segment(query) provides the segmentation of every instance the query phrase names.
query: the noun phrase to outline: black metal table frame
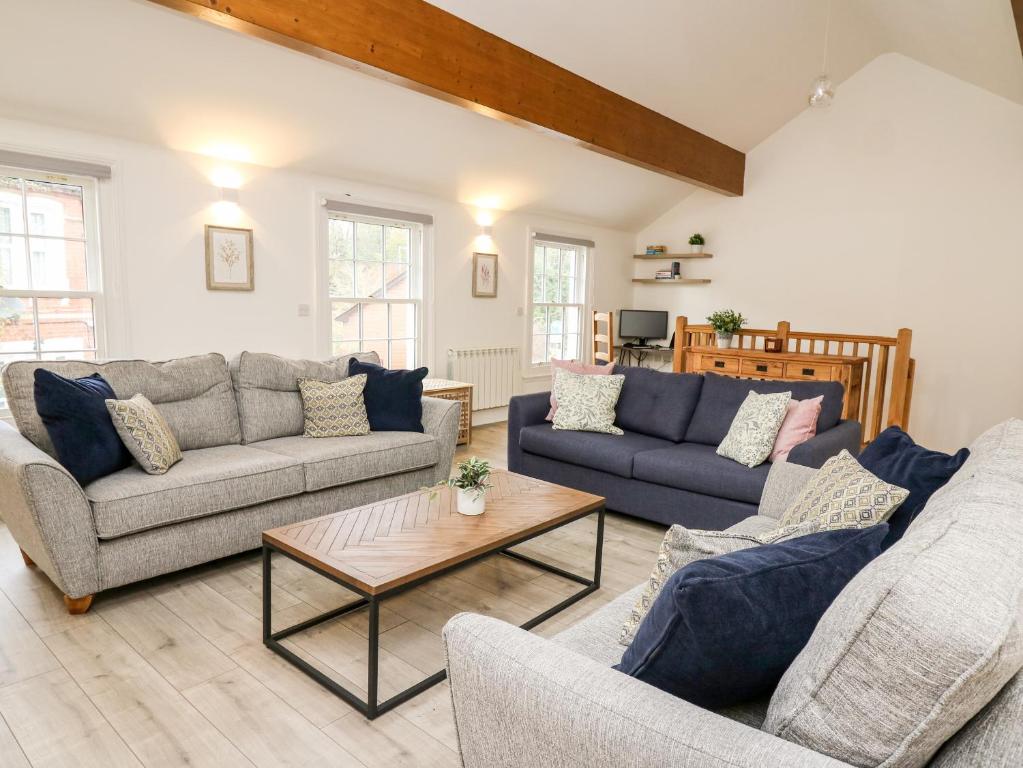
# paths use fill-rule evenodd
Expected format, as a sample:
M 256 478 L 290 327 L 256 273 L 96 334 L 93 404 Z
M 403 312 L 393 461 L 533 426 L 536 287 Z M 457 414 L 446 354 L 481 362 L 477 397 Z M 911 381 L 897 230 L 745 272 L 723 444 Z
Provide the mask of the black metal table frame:
M 379 594 L 371 594 L 335 575 L 327 572 L 288 552 L 264 541 L 262 551 L 263 642 L 266 647 L 286 660 L 371 720 L 389 711 L 445 679 L 447 670 L 439 671 L 382 702 L 378 701 L 379 661 L 379 610 L 380 602 L 443 575 L 495 554 L 502 554 L 583 585 L 582 589 L 521 625 L 524 630 L 532 629 L 600 588 L 605 511 L 603 505 L 596 510 L 591 510 L 542 530 L 522 537 L 502 546 L 444 568 Z M 323 623 L 366 607 L 369 611 L 367 700 L 363 700 L 316 667 L 281 644 L 281 640 Z M 274 552 L 283 555 L 326 578 L 360 595 L 360 599 L 276 632 L 272 631 L 271 572 L 271 557 Z M 509 549 L 594 513 L 598 515 L 593 577 L 588 578 Z

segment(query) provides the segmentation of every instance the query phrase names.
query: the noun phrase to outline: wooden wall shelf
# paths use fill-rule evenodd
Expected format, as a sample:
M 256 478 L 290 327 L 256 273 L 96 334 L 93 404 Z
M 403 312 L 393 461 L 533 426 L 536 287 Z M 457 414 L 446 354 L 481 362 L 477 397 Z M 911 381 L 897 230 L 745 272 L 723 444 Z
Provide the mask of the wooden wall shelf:
M 713 258 L 713 254 L 707 253 L 701 253 L 697 254 L 691 253 L 671 253 L 667 254 L 637 254 L 633 255 L 633 259 L 646 260 L 677 260 L 700 259 L 706 259 Z
M 669 280 L 662 280 L 651 278 L 633 278 L 631 282 L 641 284 L 685 285 L 707 284 L 711 283 L 711 279 L 707 278 L 685 278 Z

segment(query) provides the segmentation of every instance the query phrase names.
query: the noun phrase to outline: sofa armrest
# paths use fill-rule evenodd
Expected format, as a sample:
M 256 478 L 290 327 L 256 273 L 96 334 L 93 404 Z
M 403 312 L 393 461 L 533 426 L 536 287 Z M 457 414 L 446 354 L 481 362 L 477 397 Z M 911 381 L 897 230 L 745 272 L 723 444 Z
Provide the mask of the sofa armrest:
M 554 643 L 495 619 L 462 613 L 449 620 L 443 632 L 455 719 L 464 768 L 505 768 L 546 765 L 659 767 L 676 766 L 711 768 L 842 768 L 845 764 L 684 701 Z
M 854 457 L 859 454 L 861 443 L 861 426 L 858 421 L 848 420 L 842 420 L 834 427 L 793 448 L 788 457 L 789 462 L 813 468 L 820 468 L 826 460 L 836 455 L 843 449 L 847 449 Z
M 521 470 L 521 450 L 519 446 L 519 440 L 520 432 L 523 427 L 545 423 L 545 418 L 550 409 L 550 391 L 511 397 L 509 404 L 507 436 L 507 464 L 510 471 L 516 472 Z
M 440 454 L 436 469 L 435 483 L 442 482 L 450 476 L 452 462 L 458 437 L 460 421 L 461 402 L 431 397 L 422 397 L 423 408 L 422 421 L 425 433 L 433 436 L 437 439 L 440 449 Z
M 100 589 L 97 560 L 98 539 L 91 507 L 81 487 L 65 468 L 6 423 L 0 422 L 0 498 L 3 502 L 2 515 L 16 542 L 65 594 L 75 598 L 93 594 Z

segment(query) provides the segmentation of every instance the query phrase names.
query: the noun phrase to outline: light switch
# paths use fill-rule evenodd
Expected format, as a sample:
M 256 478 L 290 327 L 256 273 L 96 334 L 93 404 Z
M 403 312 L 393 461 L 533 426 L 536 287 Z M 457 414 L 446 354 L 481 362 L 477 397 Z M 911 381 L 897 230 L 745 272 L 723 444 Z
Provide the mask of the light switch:
M 310 305 L 302 303 L 298 305 L 298 317 L 306 317 L 310 316 Z
M 518 317 L 524 317 L 525 311 L 524 313 L 524 308 L 520 306 L 519 308 L 518 306 L 516 312 Z

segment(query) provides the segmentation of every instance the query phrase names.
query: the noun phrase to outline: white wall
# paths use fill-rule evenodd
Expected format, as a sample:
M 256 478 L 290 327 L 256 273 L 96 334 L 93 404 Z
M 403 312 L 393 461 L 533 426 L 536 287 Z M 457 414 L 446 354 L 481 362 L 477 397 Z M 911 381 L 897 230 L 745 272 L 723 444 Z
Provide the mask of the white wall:
M 318 320 L 316 273 L 318 201 L 322 195 L 430 213 L 435 217 L 432 235 L 434 298 L 432 348 L 427 351 L 433 372 L 444 376 L 447 348 L 525 346 L 525 320 L 517 311 L 526 304 L 526 274 L 529 233 L 532 229 L 591 238 L 598 244 L 593 258 L 595 306 L 621 306 L 631 295 L 629 256 L 634 234 L 530 214 L 494 212 L 493 248 L 477 242 L 476 210 L 455 202 L 367 184 L 218 161 L 209 158 L 87 133 L 68 131 L 20 121 L 0 120 L 0 146 L 14 150 L 108 162 L 114 167 L 113 180 L 103 183 L 100 194 L 108 310 L 108 354 L 158 359 L 211 351 L 232 355 L 240 350 L 267 351 L 294 357 L 321 357 L 327 353 L 326 330 Z M 212 292 L 205 289 L 203 226 L 208 223 L 254 228 L 256 290 L 252 293 Z M 239 220 L 219 219 L 210 173 L 221 165 L 237 170 L 242 176 Z M 471 265 L 473 249 L 499 253 L 499 295 L 495 300 L 471 297 Z M 519 390 L 541 390 L 547 380 L 519 380 Z M 298 304 L 311 304 L 311 316 L 298 317 Z
M 714 260 L 683 263 L 683 273 L 714 278 L 709 287 L 636 287 L 633 303 L 636 307 L 665 308 L 701 323 L 711 310 L 732 306 L 750 318 L 752 327 L 770 327 L 784 318 L 800 329 L 893 335 L 900 326 L 912 328 L 917 371 L 910 432 L 927 446 L 951 451 L 1001 419 L 1023 415 L 1023 339 L 1019 336 L 1023 261 L 1023 107 L 896 54 L 881 56 L 841 86 L 829 111 L 806 110 L 747 155 L 746 195 L 735 199 L 698 191 L 638 234 L 637 247 L 659 242 L 681 250 L 694 230 L 704 233 Z

